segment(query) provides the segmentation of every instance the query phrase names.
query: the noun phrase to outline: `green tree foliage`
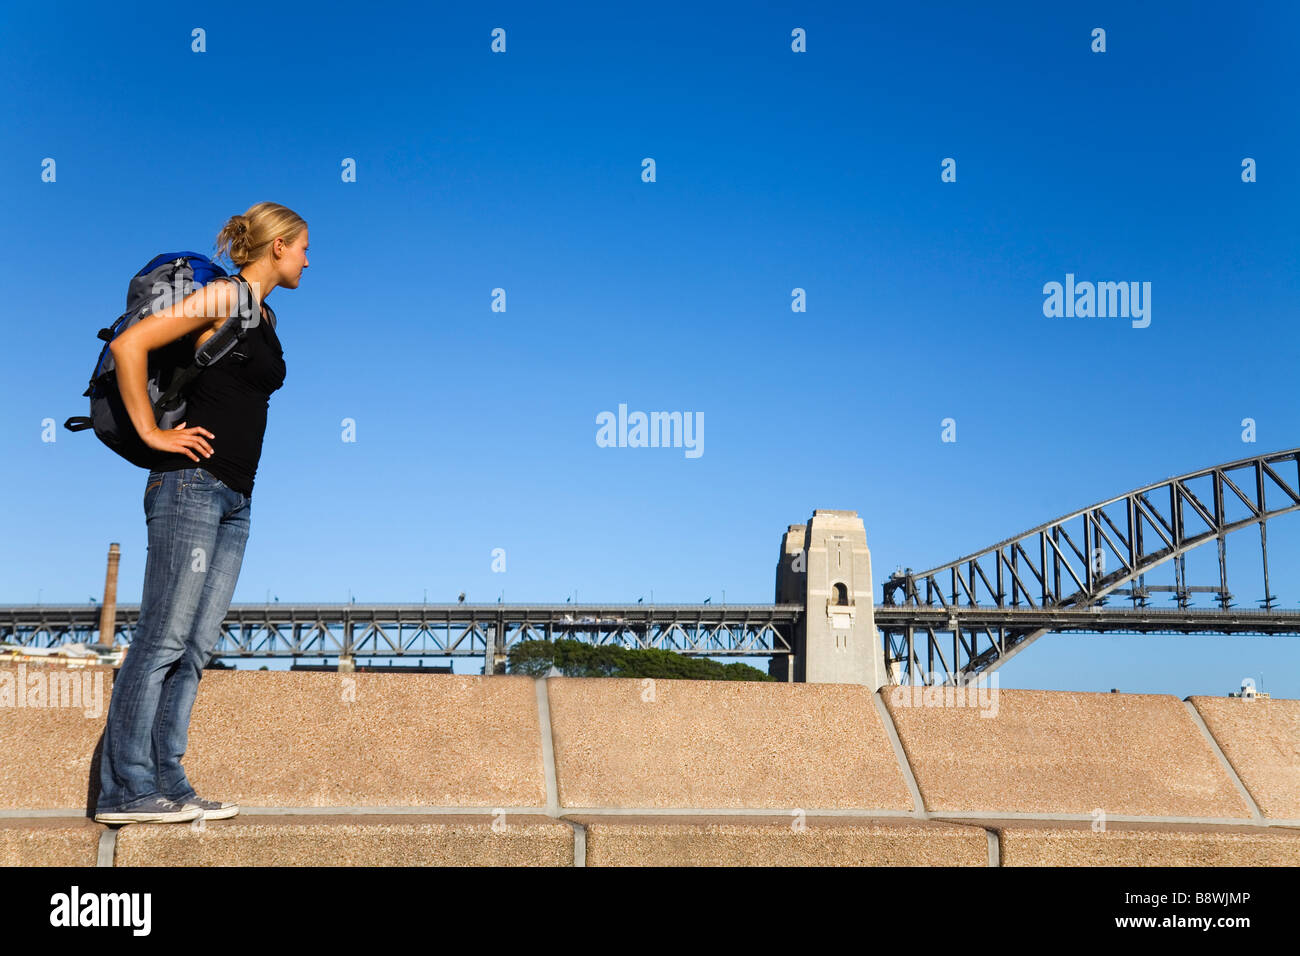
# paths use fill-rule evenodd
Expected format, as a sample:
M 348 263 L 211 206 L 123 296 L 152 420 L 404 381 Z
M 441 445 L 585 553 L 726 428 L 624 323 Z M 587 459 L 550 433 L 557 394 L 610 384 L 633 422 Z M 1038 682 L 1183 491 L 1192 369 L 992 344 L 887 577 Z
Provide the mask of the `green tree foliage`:
M 508 664 L 508 673 L 542 677 L 554 666 L 566 677 L 603 677 L 770 681 L 775 680 L 769 674 L 743 663 L 723 664 L 707 658 L 693 658 L 661 649 L 629 649 L 615 645 L 593 645 L 578 641 L 562 640 L 550 641 L 540 640 L 520 642 L 510 649 Z

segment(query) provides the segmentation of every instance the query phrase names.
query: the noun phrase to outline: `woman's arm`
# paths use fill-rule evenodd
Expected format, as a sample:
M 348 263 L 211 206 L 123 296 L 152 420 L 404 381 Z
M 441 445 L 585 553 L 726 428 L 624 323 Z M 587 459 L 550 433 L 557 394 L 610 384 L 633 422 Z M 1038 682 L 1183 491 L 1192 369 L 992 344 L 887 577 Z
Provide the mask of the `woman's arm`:
M 113 340 L 109 348 L 115 362 L 118 386 L 126 409 L 137 432 L 146 445 L 159 450 L 181 452 L 198 461 L 191 448 L 197 449 L 208 457 L 213 451 L 201 435 L 214 438 L 212 433 L 197 427 L 184 430 L 176 429 L 164 432 L 158 428 L 147 388 L 148 354 L 181 338 L 225 320 L 234 300 L 230 282 L 210 282 L 179 303 L 144 318 Z

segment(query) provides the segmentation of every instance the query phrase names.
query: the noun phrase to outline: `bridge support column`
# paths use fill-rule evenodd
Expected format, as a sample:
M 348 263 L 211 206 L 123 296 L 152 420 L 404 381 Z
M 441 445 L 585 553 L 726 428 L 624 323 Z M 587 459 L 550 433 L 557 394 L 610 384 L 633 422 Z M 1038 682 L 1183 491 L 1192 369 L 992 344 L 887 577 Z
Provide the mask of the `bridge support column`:
M 864 526 L 856 511 L 817 509 L 807 524 L 789 526 L 783 538 L 776 576 L 776 603 L 800 603 L 806 610 L 793 635 L 793 680 L 801 682 L 864 684 L 874 690 L 887 683 L 882 646 L 875 624 L 871 567 Z M 773 657 L 768 671 L 779 680 L 786 680 L 789 663 L 783 656 Z

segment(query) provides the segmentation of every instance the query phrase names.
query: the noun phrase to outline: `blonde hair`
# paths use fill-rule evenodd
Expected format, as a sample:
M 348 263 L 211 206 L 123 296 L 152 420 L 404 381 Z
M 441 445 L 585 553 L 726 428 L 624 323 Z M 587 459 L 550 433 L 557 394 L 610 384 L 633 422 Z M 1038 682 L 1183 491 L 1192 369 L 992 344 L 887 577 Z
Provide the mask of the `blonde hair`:
M 298 214 L 282 205 L 270 202 L 260 202 L 250 207 L 244 214 L 232 216 L 217 234 L 216 251 L 218 256 L 225 255 L 238 267 L 254 262 L 261 258 L 277 237 L 293 243 L 307 224 Z

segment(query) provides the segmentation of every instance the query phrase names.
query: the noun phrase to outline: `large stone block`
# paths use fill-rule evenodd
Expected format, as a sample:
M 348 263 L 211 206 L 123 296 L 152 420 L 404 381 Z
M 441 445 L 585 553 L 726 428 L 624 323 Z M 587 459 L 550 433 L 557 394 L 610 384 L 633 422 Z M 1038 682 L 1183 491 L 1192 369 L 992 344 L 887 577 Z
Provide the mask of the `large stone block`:
M 534 680 L 530 677 L 371 673 L 212 671 L 204 675 L 194 708 L 184 766 L 199 795 L 255 806 L 353 806 L 542 807 L 547 801 Z
M 912 693 L 916 687 L 890 687 L 883 695 L 920 788 L 926 809 L 933 812 L 990 812 L 1088 814 L 1101 809 L 1106 815 L 1249 818 L 1250 810 L 1180 700 L 1164 695 L 1053 692 L 989 688 L 995 707 L 933 705 Z
M 1300 821 L 1300 700 L 1227 698 L 1195 696 L 1189 698 L 1226 757 L 1265 817 Z
M 98 791 L 98 768 L 97 749 L 103 730 L 112 689 L 114 669 L 108 666 L 69 667 L 56 663 L 0 664 L 0 772 L 0 809 L 61 809 L 85 811 L 93 807 Z
M 789 684 L 729 681 L 551 678 L 548 687 L 560 805 L 577 808 L 778 808 L 782 810 L 844 808 L 912 810 L 912 801 L 868 688 L 853 684 Z

